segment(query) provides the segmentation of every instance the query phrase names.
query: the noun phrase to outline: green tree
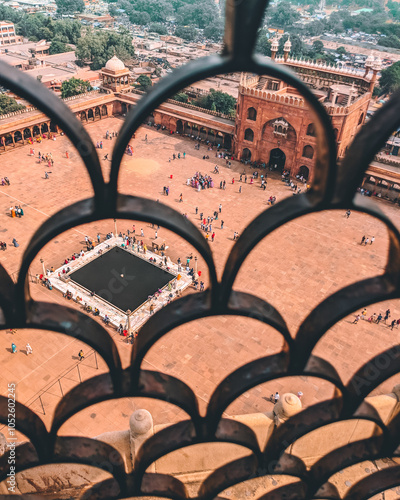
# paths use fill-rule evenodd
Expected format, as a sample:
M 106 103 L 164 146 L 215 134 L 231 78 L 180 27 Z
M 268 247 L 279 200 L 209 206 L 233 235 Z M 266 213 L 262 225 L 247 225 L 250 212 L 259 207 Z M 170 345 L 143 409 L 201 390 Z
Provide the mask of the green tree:
M 57 11 L 57 15 L 58 14 L 62 16 L 68 14 L 70 14 L 76 12 L 83 12 L 85 9 L 85 5 L 83 0 L 56 0 Z
M 146 25 L 150 23 L 151 19 L 150 15 L 146 12 L 132 11 L 129 15 L 129 19 L 132 24 L 142 25 Z
M 347 52 L 345 48 L 346 47 L 341 46 L 337 48 L 336 52 L 339 54 L 340 58 L 341 58 L 347 54 Z
M 214 3 L 210 0 L 202 0 L 204 1 L 191 5 L 184 5 L 177 10 L 176 17 L 176 23 L 183 26 L 192 25 L 197 27 L 203 29 L 208 25 L 217 21 L 218 17 L 218 13 Z
M 25 108 L 25 106 L 18 104 L 16 100 L 15 99 L 10 97 L 5 94 L 0 94 L 0 115 L 6 114 L 9 113 L 20 110 Z
M 192 41 L 194 41 L 197 37 L 197 30 L 195 27 L 191 26 L 177 26 L 175 30 L 175 35 L 185 40 Z
M 203 33 L 205 37 L 214 41 L 217 42 L 221 41 L 224 33 L 224 28 L 222 20 L 218 19 L 216 19 L 211 23 L 206 26 Z
M 147 91 L 147 89 L 151 87 L 152 85 L 152 80 L 146 75 L 140 75 L 137 79 L 135 83 L 138 90 Z
M 270 9 L 269 15 L 271 24 L 279 26 L 291 26 L 295 22 L 300 19 L 300 13 L 293 9 L 291 4 L 287 1 L 282 1 L 275 7 Z M 268 16 L 268 10 L 267 13 Z
M 96 31 L 88 30 L 85 36 L 79 39 L 75 53 L 78 61 L 82 64 L 90 64 L 91 70 L 96 70 L 101 69 L 114 54 L 126 63 L 134 56 L 134 49 L 132 45 L 132 40 L 131 36 L 127 30 L 119 32 L 111 31 Z
M 180 92 L 173 96 L 173 99 L 180 102 L 187 103 L 189 99 L 189 97 L 186 93 L 182 92 Z
M 148 28 L 150 32 L 154 32 L 159 34 L 162 35 L 166 35 L 168 34 L 168 30 L 165 25 L 164 25 L 161 23 L 150 23 L 149 28 Z
M 386 93 L 392 93 L 400 88 L 400 61 L 398 61 L 386 69 L 381 71 L 381 76 L 379 81 L 379 85 L 383 94 Z
M 90 82 L 72 77 L 72 78 L 63 82 L 61 88 L 61 98 L 65 98 L 81 94 L 92 90 L 92 86 L 91 86 Z
M 299 57 L 303 55 L 305 53 L 305 49 L 304 44 L 298 35 L 292 35 L 294 34 L 290 35 L 291 49 L 290 54 L 293 57 Z M 288 40 L 289 36 L 289 35 L 285 35 L 280 38 L 279 42 L 278 51 L 279 54 L 283 54 L 284 45 L 287 40 Z
M 214 110 L 228 115 L 233 113 L 235 109 L 236 103 L 236 99 L 229 94 L 221 91 L 217 91 L 211 88 L 209 93 L 201 97 L 195 101 L 195 105 L 208 109 L 214 109 Z
M 269 35 L 266 29 L 264 28 L 259 30 L 256 45 L 256 52 L 266 56 L 270 56 L 271 54 L 271 42 L 269 39 Z
M 323 54 L 324 52 L 324 45 L 322 41 L 318 40 L 315 40 L 312 45 L 312 49 L 315 54 Z
M 58 54 L 60 53 L 69 52 L 73 50 L 70 46 L 63 42 L 57 40 L 53 40 L 51 43 L 49 51 L 50 54 Z

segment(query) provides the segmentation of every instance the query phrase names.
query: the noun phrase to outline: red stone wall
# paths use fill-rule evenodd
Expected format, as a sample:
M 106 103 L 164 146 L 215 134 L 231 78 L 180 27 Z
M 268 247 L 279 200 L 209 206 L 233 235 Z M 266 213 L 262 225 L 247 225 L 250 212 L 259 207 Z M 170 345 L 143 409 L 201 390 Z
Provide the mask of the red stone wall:
M 238 110 L 235 129 L 234 146 L 234 153 L 238 159 L 242 158 L 243 150 L 247 147 L 251 152 L 251 160 L 269 163 L 271 149 L 279 147 L 286 155 L 285 167 L 291 170 L 292 175 L 296 175 L 304 164 L 309 170 L 310 174 L 309 180 L 313 179 L 316 151 L 317 137 L 307 135 L 308 124 L 313 123 L 313 116 L 309 108 L 292 105 L 280 102 L 268 101 L 258 97 L 246 95 L 239 93 L 238 102 Z M 364 113 L 362 123 L 364 122 L 370 96 L 366 95 L 350 107 L 350 113 L 336 116 L 332 116 L 332 126 L 337 129 L 337 137 L 339 141 L 339 152 L 344 151 L 363 124 L 358 125 L 361 113 Z M 264 124 L 281 117 L 291 125 L 287 138 L 274 134 L 273 127 Z M 314 157 L 310 159 L 303 156 L 303 150 L 309 144 L 314 150 Z M 247 112 L 250 107 L 257 109 L 257 116 L 255 121 L 247 119 Z M 245 140 L 245 132 L 249 127 L 254 133 L 253 141 Z

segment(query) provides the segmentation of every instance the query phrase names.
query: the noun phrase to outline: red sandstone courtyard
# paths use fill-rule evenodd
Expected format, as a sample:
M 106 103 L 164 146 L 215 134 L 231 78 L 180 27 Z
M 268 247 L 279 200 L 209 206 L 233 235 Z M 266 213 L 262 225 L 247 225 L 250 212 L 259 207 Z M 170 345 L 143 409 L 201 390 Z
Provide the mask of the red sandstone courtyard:
M 324 298 L 350 283 L 383 273 L 388 251 L 387 230 L 382 223 L 364 214 L 353 213 L 348 220 L 341 211 L 304 216 L 277 230 L 255 247 L 244 263 L 233 288 L 265 298 L 281 312 L 293 336 L 304 318 Z M 245 166 L 235 161 L 230 169 L 203 145 L 198 152 L 191 140 L 146 127 L 140 129 L 132 141 L 134 156 L 126 156 L 120 168 L 119 191 L 157 200 L 188 216 L 199 227 L 200 221 L 194 210 L 210 215 L 222 204 L 220 219 L 224 220 L 224 230 L 219 222 L 212 224 L 217 237 L 211 245 L 219 277 L 232 247 L 234 230 L 240 234 L 253 217 L 268 208 L 267 201 L 272 194 L 279 201 L 293 193 L 275 174 L 269 175 L 267 190 L 261 190 L 259 181 L 250 186 L 250 170 L 247 166 L 248 183 L 239 183 L 239 176 Z M 35 157 L 29 156 L 30 146 L 20 147 L 1 156 L 0 176 L 9 178 L 12 186 L 0 188 L 1 217 L 0 240 L 7 242 L 8 250 L 0 253 L 1 263 L 16 280 L 24 250 L 33 234 L 48 217 L 67 205 L 93 195 L 89 179 L 77 152 L 73 150 L 67 138 L 58 136 L 57 140 L 35 145 Z M 164 336 L 150 351 L 145 359 L 144 368 L 165 372 L 185 380 L 194 391 L 203 412 L 216 385 L 234 369 L 258 357 L 279 352 L 283 340 L 277 332 L 253 319 L 238 317 L 213 317 L 184 325 Z M 35 410 L 48 426 L 60 397 L 81 381 L 107 370 L 104 363 L 89 347 L 70 337 L 38 330 L 18 330 L 14 335 L 2 330 L 0 338 L 1 393 L 6 394 L 7 383 L 17 383 L 17 399 Z M 333 363 L 345 383 L 367 359 L 399 342 L 400 329 L 391 330 L 383 323 L 377 325 L 362 321 L 353 325 L 354 316 L 350 316 L 331 328 L 317 346 L 313 353 Z M 60 433 L 94 436 L 106 431 L 127 429 L 130 414 L 136 409 L 145 407 L 152 413 L 155 423 L 170 423 L 186 417 L 184 412 L 169 404 L 152 400 L 124 399 L 117 402 L 105 402 L 84 410 L 64 424 Z M 272 403 L 267 400 L 272 392 L 303 392 L 303 404 L 307 406 L 332 396 L 333 386 L 318 378 L 292 377 L 264 384 L 243 395 L 228 408 L 227 415 L 270 411 Z M 67 257 L 83 248 L 85 234 L 95 239 L 97 232 L 103 237 L 114 228 L 114 221 L 106 220 L 94 224 L 77 227 L 59 236 L 40 251 L 30 271 L 33 276 L 42 272 L 41 258 L 47 268 L 59 266 Z M 115 140 L 104 140 L 106 130 L 117 131 L 123 123 L 121 119 L 109 118 L 86 126 L 93 141 L 103 140 L 104 148 L 99 153 L 104 176 L 108 179 L 110 162 L 102 159 L 106 154 L 111 155 Z M 157 241 L 165 241 L 172 261 L 196 254 L 189 244 L 167 230 L 160 228 Z M 59 293 L 32 282 L 31 293 L 36 300 L 55 302 L 78 308 Z M 198 192 L 186 185 L 186 180 L 197 171 L 213 175 L 216 187 Z M 145 243 L 150 247 L 155 235 L 151 225 L 135 221 L 117 221 L 118 232 L 124 232 L 135 223 L 137 234 L 143 227 Z M 129 362 L 131 346 L 111 327 L 109 333 L 117 344 L 124 368 Z M 400 305 L 398 300 L 367 307 L 368 316 L 391 308 L 391 319 L 400 318 Z M 55 163 L 48 180 L 44 178 L 45 165 L 37 163 L 37 152 L 52 153 Z M 379 207 L 400 227 L 400 210 L 382 200 Z M 375 390 L 372 394 L 388 393 L 399 380 L 397 375 Z M 23 218 L 11 218 L 9 208 L 15 204 L 22 205 L 25 214 Z M 363 235 L 376 238 L 373 245 L 359 246 Z M 200 258 L 198 267 L 207 284 L 207 269 Z M 169 162 L 169 157 L 186 151 L 186 158 Z M 33 347 L 33 355 L 27 356 L 25 349 L 27 341 Z M 18 353 L 10 354 L 11 341 L 17 343 Z M 78 363 L 79 349 L 85 350 L 85 360 Z M 163 196 L 163 186 L 170 186 L 170 196 Z M 219 190 L 220 180 L 226 180 L 226 190 Z M 219 164 L 220 174 L 212 174 L 215 164 Z M 20 245 L 17 249 L 10 244 L 15 237 Z M 210 160 L 202 160 L 204 154 L 210 154 Z M 184 293 L 196 293 L 193 288 Z M 182 192 L 183 203 L 178 202 Z

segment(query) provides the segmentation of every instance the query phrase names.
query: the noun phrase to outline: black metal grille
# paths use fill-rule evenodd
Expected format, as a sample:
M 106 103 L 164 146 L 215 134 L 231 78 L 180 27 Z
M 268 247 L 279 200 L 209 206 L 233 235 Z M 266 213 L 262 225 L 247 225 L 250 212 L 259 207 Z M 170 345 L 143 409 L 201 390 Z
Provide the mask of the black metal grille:
M 283 67 L 254 54 L 254 45 L 267 0 L 227 0 L 225 46 L 222 54 L 198 60 L 176 70 L 145 95 L 125 120 L 114 149 L 109 184 L 104 180 L 95 148 L 87 132 L 63 102 L 25 74 L 0 61 L 0 80 L 2 84 L 40 109 L 63 130 L 78 150 L 89 173 L 94 191 L 93 198 L 80 201 L 56 213 L 37 230 L 26 250 L 17 284 L 0 265 L 0 305 L 4 313 L 4 328 L 36 328 L 60 332 L 81 340 L 95 349 L 107 363 L 110 372 L 85 381 L 65 395 L 56 409 L 49 433 L 39 417 L 24 405 L 17 403 L 17 426 L 31 441 L 17 448 L 18 472 L 42 464 L 71 462 L 90 465 L 105 463 L 114 450 L 107 444 L 89 438 L 57 436 L 57 431 L 66 420 L 80 410 L 101 401 L 124 397 L 147 397 L 169 402 L 182 408 L 191 418 L 169 427 L 150 438 L 141 449 L 132 474 L 126 474 L 123 465 L 114 465 L 111 479 L 93 488 L 91 497 L 160 496 L 176 499 L 188 498 L 185 486 L 174 477 L 144 472 L 152 462 L 174 450 L 198 443 L 227 442 L 245 446 L 252 454 L 215 470 L 201 485 L 198 499 L 213 499 L 228 487 L 249 479 L 272 474 L 298 477 L 295 483 L 278 488 L 261 499 L 341 498 L 329 479 L 337 471 L 362 461 L 399 456 L 400 420 L 399 408 L 388 424 L 384 424 L 374 409 L 363 400 L 372 390 L 400 370 L 400 349 L 391 349 L 391 362 L 368 387 L 355 392 L 353 381 L 366 375 L 370 360 L 345 385 L 331 364 L 311 354 L 316 344 L 332 325 L 359 308 L 376 302 L 399 297 L 400 263 L 400 235 L 393 223 L 365 198 L 355 194 L 365 171 L 392 131 L 400 126 L 400 93 L 396 94 L 360 131 L 341 164 L 337 166 L 335 139 L 329 117 L 309 88 Z M 177 212 L 150 200 L 118 193 L 117 182 L 123 153 L 132 135 L 154 108 L 183 88 L 208 76 L 239 71 L 266 74 L 284 80 L 301 92 L 314 112 L 318 140 L 314 182 L 309 192 L 286 199 L 265 211 L 250 223 L 232 249 L 222 279 L 218 281 L 210 248 L 195 226 Z M 84 314 L 64 306 L 33 301 L 30 295 L 27 276 L 29 267 L 41 248 L 59 234 L 75 226 L 107 218 L 129 219 L 156 223 L 181 236 L 199 252 L 208 266 L 210 287 L 207 291 L 183 297 L 157 313 L 141 328 L 133 353 L 130 367 L 123 371 L 116 346 L 102 326 Z M 312 212 L 344 208 L 363 211 L 381 220 L 389 229 L 390 245 L 385 273 L 346 287 L 324 300 L 306 317 L 293 340 L 280 313 L 263 299 L 231 289 L 244 260 L 254 246 L 276 228 L 291 220 Z M 239 315 L 255 318 L 273 327 L 283 335 L 284 343 L 281 353 L 255 360 L 234 371 L 221 382 L 211 397 L 205 418 L 200 415 L 195 394 L 184 382 L 167 374 L 142 369 L 141 364 L 150 347 L 170 330 L 193 320 L 215 315 Z M 335 396 L 331 400 L 309 407 L 274 430 L 264 449 L 260 449 L 254 432 L 242 423 L 221 417 L 228 405 L 246 391 L 264 382 L 289 375 L 308 375 L 327 380 L 336 386 Z M 285 453 L 286 448 L 297 439 L 322 426 L 347 419 L 363 419 L 375 423 L 379 431 L 371 438 L 355 442 L 326 455 L 308 470 L 301 460 Z M 347 492 L 346 499 L 363 499 L 400 484 L 400 466 L 393 466 L 359 481 Z M 7 424 L 7 399 L 0 396 L 0 422 Z M 6 454 L 0 459 L 1 480 L 7 475 L 7 458 Z

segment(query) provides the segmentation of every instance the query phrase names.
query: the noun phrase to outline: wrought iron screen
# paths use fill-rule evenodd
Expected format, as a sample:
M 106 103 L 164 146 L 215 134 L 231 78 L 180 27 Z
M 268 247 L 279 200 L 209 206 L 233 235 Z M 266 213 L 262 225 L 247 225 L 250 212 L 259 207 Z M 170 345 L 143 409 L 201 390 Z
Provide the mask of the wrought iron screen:
M 352 380 L 366 375 L 369 366 L 381 353 L 358 370 L 345 386 L 333 365 L 311 354 L 314 346 L 330 327 L 347 315 L 369 304 L 399 297 L 400 271 L 400 235 L 393 223 L 364 197 L 357 195 L 356 191 L 370 162 L 394 129 L 400 127 L 400 93 L 395 94 L 373 117 L 355 138 L 344 160 L 337 166 L 334 132 L 328 116 L 310 89 L 283 67 L 255 54 L 254 48 L 267 0 L 227 0 L 225 42 L 222 54 L 196 60 L 176 70 L 153 88 L 126 117 L 113 151 L 110 181 L 105 183 L 94 144 L 82 125 L 61 100 L 22 72 L 0 62 L 0 83 L 32 103 L 58 124 L 78 150 L 90 176 L 95 196 L 66 207 L 51 217 L 36 231 L 25 252 L 17 284 L 0 265 L 0 304 L 3 314 L 3 328 L 47 329 L 77 338 L 94 348 L 108 364 L 109 372 L 87 380 L 64 396 L 56 409 L 50 432 L 39 417 L 23 404 L 17 404 L 17 426 L 31 441 L 16 448 L 18 471 L 49 463 L 101 464 L 107 461 L 114 448 L 91 438 L 57 436 L 59 427 L 75 413 L 98 402 L 125 397 L 154 398 L 180 406 L 191 418 L 168 427 L 150 438 L 141 449 L 132 474 L 125 473 L 122 459 L 113 467 L 111 479 L 93 488 L 91 498 L 120 498 L 134 496 L 157 496 L 180 500 L 188 496 L 185 486 L 176 478 L 161 474 L 145 473 L 150 463 L 172 451 L 197 443 L 222 442 L 237 444 L 249 449 L 249 456 L 230 463 L 216 470 L 203 482 L 197 498 L 203 500 L 215 498 L 228 487 L 250 479 L 272 474 L 296 477 L 296 481 L 264 495 L 262 499 L 341 498 L 329 478 L 338 471 L 366 460 L 399 456 L 400 411 L 385 426 L 375 410 L 363 400 L 374 388 L 400 370 L 400 349 L 391 352 L 392 363 L 369 385 L 356 392 Z M 284 80 L 299 90 L 314 111 L 318 141 L 314 181 L 308 193 L 286 199 L 263 212 L 249 224 L 231 251 L 222 278 L 219 282 L 209 246 L 198 229 L 178 212 L 147 199 L 118 193 L 117 184 L 121 160 L 131 136 L 154 108 L 183 88 L 206 77 L 240 71 L 268 75 Z M 181 236 L 199 252 L 208 266 L 210 287 L 206 291 L 178 299 L 151 317 L 140 330 L 129 368 L 123 370 L 116 346 L 103 327 L 85 314 L 61 305 L 34 301 L 30 295 L 28 279 L 29 266 L 42 247 L 56 236 L 73 227 L 105 218 L 130 219 L 156 223 Z M 292 338 L 281 314 L 263 299 L 232 289 L 239 269 L 252 248 L 275 229 L 296 218 L 312 212 L 346 208 L 363 211 L 382 221 L 388 227 L 390 243 L 385 274 L 347 286 L 320 303 L 306 318 Z M 153 344 L 170 330 L 193 320 L 214 315 L 239 315 L 254 318 L 275 328 L 284 337 L 281 353 L 252 361 L 227 376 L 213 392 L 204 418 L 200 415 L 195 394 L 185 382 L 166 374 L 142 369 L 142 360 Z M 253 431 L 245 425 L 221 416 L 228 405 L 246 391 L 264 382 L 289 375 L 308 375 L 325 379 L 336 386 L 333 399 L 308 407 L 275 430 L 261 450 Z M 315 429 L 331 423 L 350 419 L 363 419 L 374 423 L 377 430 L 373 437 L 353 443 L 329 453 L 307 470 L 302 460 L 284 453 L 288 445 Z M 345 499 L 363 499 L 400 484 L 400 466 L 393 466 L 360 480 L 349 489 Z M 7 398 L 0 397 L 0 421 L 7 424 Z M 1 458 L 1 480 L 7 475 L 7 454 Z

